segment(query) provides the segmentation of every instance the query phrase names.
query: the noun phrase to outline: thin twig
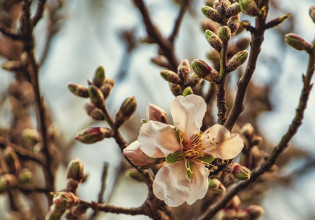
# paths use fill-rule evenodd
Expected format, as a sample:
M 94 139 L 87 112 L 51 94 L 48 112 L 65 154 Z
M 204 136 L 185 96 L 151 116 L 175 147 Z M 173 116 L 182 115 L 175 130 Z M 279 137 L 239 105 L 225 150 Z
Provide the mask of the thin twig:
M 182 4 L 178 15 L 175 21 L 175 23 L 172 31 L 168 39 L 169 39 L 170 42 L 174 42 L 175 39 L 178 34 L 179 30 L 181 24 L 186 11 L 189 6 L 190 2 L 190 0 L 185 0 Z
M 32 22 L 32 26 L 35 27 L 39 20 L 42 18 L 44 11 L 45 4 L 47 0 L 38 0 L 38 2 L 35 14 L 32 19 L 31 22 Z
M 225 207 L 230 200 L 238 193 L 243 190 L 247 187 L 263 174 L 270 169 L 282 152 L 288 147 L 288 143 L 295 134 L 302 123 L 302 121 L 307 104 L 310 93 L 312 87 L 311 80 L 314 73 L 315 53 L 315 40 L 313 43 L 313 48 L 312 52 L 309 57 L 309 62 L 306 76 L 303 75 L 303 87 L 294 119 L 292 121 L 286 133 L 282 137 L 279 143 L 272 151 L 269 156 L 263 164 L 258 168 L 251 173 L 251 177 L 249 180 L 239 183 L 228 192 L 214 205 L 208 208 L 198 220 L 212 219 L 217 212 Z

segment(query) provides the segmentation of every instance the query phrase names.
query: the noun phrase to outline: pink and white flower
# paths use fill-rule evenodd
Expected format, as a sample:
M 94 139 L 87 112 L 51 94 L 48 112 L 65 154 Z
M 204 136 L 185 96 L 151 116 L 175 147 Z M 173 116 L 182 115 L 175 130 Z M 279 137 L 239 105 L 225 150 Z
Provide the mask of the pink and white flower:
M 158 121 L 150 120 L 142 125 L 138 139 L 141 151 L 150 158 L 165 158 L 167 164 L 160 168 L 155 177 L 153 185 L 153 192 L 157 198 L 164 200 L 166 204 L 172 207 L 177 207 L 185 202 L 192 204 L 205 196 L 208 189 L 208 179 L 210 163 L 216 158 L 227 159 L 231 159 L 237 156 L 243 148 L 243 141 L 238 134 L 232 134 L 224 127 L 218 124 L 211 127 L 204 132 L 200 131 L 202 120 L 206 111 L 206 104 L 201 96 L 193 95 L 189 95 L 185 97 L 181 96 L 176 97 L 172 103 L 171 110 L 174 126 Z

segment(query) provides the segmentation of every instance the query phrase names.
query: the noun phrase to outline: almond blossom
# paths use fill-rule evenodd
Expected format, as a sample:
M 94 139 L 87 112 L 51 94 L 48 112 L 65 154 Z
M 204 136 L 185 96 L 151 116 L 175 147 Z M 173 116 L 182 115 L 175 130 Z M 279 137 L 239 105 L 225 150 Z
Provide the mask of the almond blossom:
M 237 156 L 243 148 L 243 141 L 238 134 L 232 134 L 224 127 L 218 124 L 214 125 L 203 132 L 200 129 L 207 106 L 202 97 L 193 94 L 186 96 L 177 96 L 171 104 L 171 113 L 173 120 L 174 126 L 155 120 L 150 120 L 142 125 L 138 139 L 141 151 L 150 158 L 165 158 L 166 164 L 159 169 L 155 177 L 153 184 L 153 192 L 156 197 L 162 200 L 169 206 L 176 207 L 186 202 L 192 204 L 205 196 L 208 189 L 208 178 L 211 166 L 211 162 L 216 158 L 225 159 L 231 159 Z

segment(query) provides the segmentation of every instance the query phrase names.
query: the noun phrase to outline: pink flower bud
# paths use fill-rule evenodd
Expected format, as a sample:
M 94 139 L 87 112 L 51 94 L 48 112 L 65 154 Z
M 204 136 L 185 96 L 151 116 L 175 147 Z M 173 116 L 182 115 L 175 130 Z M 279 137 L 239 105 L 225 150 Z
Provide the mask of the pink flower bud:
M 164 110 L 157 106 L 153 104 L 149 104 L 146 110 L 147 118 L 150 120 L 162 122 L 167 124 L 167 114 Z
M 147 155 L 143 153 L 143 152 L 140 148 L 140 143 L 137 141 L 133 141 L 128 147 L 123 150 L 123 154 L 136 166 L 145 166 L 155 162 L 156 160 L 156 159 L 148 157 Z
M 246 167 L 236 163 L 232 163 L 228 165 L 226 171 L 232 174 L 235 179 L 242 180 L 248 180 L 250 177 L 250 170 Z
M 90 144 L 103 140 L 104 138 L 108 138 L 112 136 L 112 132 L 109 128 L 97 127 L 94 127 L 90 128 L 83 130 L 80 132 L 78 134 L 75 138 L 77 140 L 83 143 Z

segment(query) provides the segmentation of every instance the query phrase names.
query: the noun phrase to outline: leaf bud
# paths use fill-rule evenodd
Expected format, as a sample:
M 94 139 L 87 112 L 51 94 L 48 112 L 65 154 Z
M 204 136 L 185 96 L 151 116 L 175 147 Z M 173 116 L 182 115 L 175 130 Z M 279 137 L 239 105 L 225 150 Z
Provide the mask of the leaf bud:
M 113 136 L 112 132 L 109 128 L 99 127 L 94 127 L 90 128 L 80 131 L 75 138 L 77 140 L 81 142 L 86 144 L 90 144 L 95 143 L 104 139 L 104 138 L 108 138 Z
M 314 23 L 315 23 L 315 6 L 311 6 L 309 10 L 309 14 Z
M 99 66 L 95 71 L 93 79 L 93 84 L 98 87 L 101 87 L 103 84 L 105 80 L 105 71 L 103 67 L 101 66 Z
M 125 122 L 129 119 L 136 110 L 137 106 L 137 103 L 135 97 L 127 97 L 123 102 L 118 112 L 116 113 L 115 118 L 115 127 L 117 128 L 119 127 Z
M 201 9 L 202 13 L 208 18 L 216 22 L 219 22 L 219 24 L 221 20 L 222 22 L 222 18 L 216 9 L 213 8 L 208 6 L 203 6 Z
M 110 94 L 113 88 L 114 87 L 110 84 L 108 84 L 104 83 L 100 88 L 100 89 L 103 94 L 105 100 Z
M 243 13 L 248 14 L 246 15 L 254 16 L 258 15 L 259 10 L 255 1 L 253 0 L 239 0 L 240 7 Z
M 146 110 L 146 114 L 148 119 L 150 120 L 162 122 L 167 124 L 167 114 L 164 110 L 157 106 L 153 104 L 149 104 Z
M 265 211 L 264 210 L 261 206 L 255 205 L 249 205 L 248 207 L 243 210 L 245 211 L 250 215 L 250 219 L 254 219 L 253 220 L 257 219 L 263 215 Z
M 250 170 L 246 167 L 236 163 L 230 163 L 226 168 L 226 170 L 227 172 L 232 174 L 235 179 L 242 180 L 248 180 L 250 177 Z
M 37 130 L 29 128 L 27 128 L 22 131 L 22 138 L 25 144 L 29 146 L 33 146 L 39 142 L 40 138 Z
M 233 33 L 236 32 L 238 29 L 240 25 L 240 16 L 239 14 L 234 16 L 233 16 L 228 19 L 227 25 L 230 29 L 232 34 Z
M 105 102 L 104 96 L 101 90 L 95 86 L 94 85 L 90 85 L 88 90 L 89 96 L 91 101 L 96 107 L 103 106 Z
M 179 76 L 174 72 L 170 70 L 163 70 L 160 72 L 162 77 L 167 81 L 172 83 L 179 84 L 181 83 L 181 80 Z
M 86 98 L 90 97 L 89 96 L 89 93 L 87 88 L 81 85 L 80 85 L 73 83 L 69 83 L 68 85 L 68 89 L 75 95 L 79 97 Z
M 28 168 L 24 168 L 20 171 L 19 176 L 19 182 L 22 184 L 28 184 L 32 183 L 33 179 L 33 174 Z
M 228 42 L 230 40 L 231 36 L 231 31 L 229 27 L 227 26 L 222 26 L 221 28 L 220 26 L 218 33 L 219 37 L 222 41 L 223 42 Z
M 81 182 L 84 178 L 84 166 L 82 162 L 79 159 L 75 158 L 69 162 L 67 169 L 67 178 L 70 179 L 74 179 Z
M 189 95 L 193 94 L 193 91 L 191 87 L 186 87 L 183 92 L 183 96 L 185 97 Z
M 208 179 L 209 185 L 209 189 L 214 191 L 215 192 L 219 194 L 224 194 L 226 190 L 225 186 L 217 179 Z
M 7 166 L 9 172 L 12 173 L 16 173 L 20 170 L 21 166 L 20 161 L 16 153 L 12 147 L 8 146 L 4 149 L 3 153 L 3 157 L 4 161 Z
M 170 88 L 174 96 L 177 96 L 182 95 L 182 89 L 180 85 L 179 84 L 169 83 Z
M 12 174 L 4 174 L 0 176 L 0 192 L 4 191 L 8 189 L 14 188 L 17 184 L 16 176 Z
M 241 11 L 241 10 L 240 6 L 238 2 L 236 2 L 232 4 L 227 8 L 225 15 L 227 17 L 231 17 L 236 15 L 240 13 Z
M 179 65 L 177 70 L 178 76 L 182 79 L 184 83 L 187 83 L 188 82 L 191 70 L 190 69 L 190 64 L 188 60 L 186 59 L 184 59 Z
M 246 61 L 248 54 L 247 50 L 242 50 L 244 51 L 240 51 L 233 56 L 228 62 L 226 68 L 228 73 L 229 72 L 236 70 L 239 67 Z
M 296 34 L 290 33 L 285 35 L 285 40 L 288 45 L 297 50 L 304 50 L 309 53 L 310 53 L 311 49 L 311 45 L 300 36 Z
M 220 38 L 213 32 L 209 30 L 206 30 L 205 32 L 205 36 L 208 42 L 213 48 L 219 52 L 221 51 L 222 46 L 222 42 Z
M 125 173 L 126 175 L 127 176 L 134 180 L 138 182 L 145 182 L 145 179 L 141 173 L 139 173 L 139 171 L 135 168 L 130 168 L 128 169 L 127 169 Z
M 209 66 L 207 63 L 202 60 L 196 59 L 194 59 L 191 64 L 193 71 L 200 77 L 208 81 L 218 83 L 220 79 L 219 80 L 219 75 L 217 71 Z

